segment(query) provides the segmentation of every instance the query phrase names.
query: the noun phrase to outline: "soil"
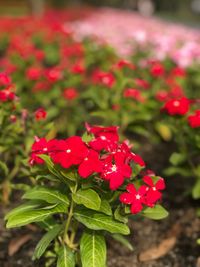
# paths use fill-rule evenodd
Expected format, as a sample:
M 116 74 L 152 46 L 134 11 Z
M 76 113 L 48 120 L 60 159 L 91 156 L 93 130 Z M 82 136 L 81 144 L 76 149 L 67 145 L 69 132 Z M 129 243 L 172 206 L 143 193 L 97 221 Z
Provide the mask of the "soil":
M 167 178 L 167 188 L 163 200 L 163 204 L 170 212 L 169 217 L 160 221 L 154 221 L 136 216 L 130 221 L 130 225 L 132 234 L 128 237 L 135 250 L 131 252 L 116 241 L 109 239 L 107 243 L 108 251 L 108 267 L 196 267 L 200 267 L 200 245 L 197 244 L 197 239 L 200 238 L 200 218 L 197 217 L 196 212 L 197 207 L 200 207 L 200 202 L 192 200 L 189 195 L 183 194 L 191 182 L 187 179 L 183 181 L 182 177 Z M 26 227 L 7 231 L 4 226 L 3 215 L 8 211 L 4 208 L 0 208 L 0 267 L 44 267 L 43 261 L 33 262 L 31 259 L 34 248 L 41 236 L 41 231 L 36 231 L 34 227 Z M 28 234 L 32 236 L 28 240 L 13 256 L 8 256 L 8 250 L 10 242 Z M 151 163 L 154 162 L 152 169 L 159 169 L 166 163 L 161 157 L 156 161 L 151 152 L 149 154 Z M 160 148 L 159 148 L 154 151 L 157 156 Z M 145 154 L 148 158 L 148 147 Z

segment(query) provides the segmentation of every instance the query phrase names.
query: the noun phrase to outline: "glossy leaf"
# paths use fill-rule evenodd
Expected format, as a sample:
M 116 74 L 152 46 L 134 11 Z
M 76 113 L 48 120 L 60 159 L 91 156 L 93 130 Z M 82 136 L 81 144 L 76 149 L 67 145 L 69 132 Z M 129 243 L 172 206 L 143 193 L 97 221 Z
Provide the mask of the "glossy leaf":
M 52 241 L 57 237 L 61 230 L 62 229 L 62 225 L 56 225 L 48 231 L 42 238 L 39 242 L 36 247 L 33 255 L 33 259 L 39 259 L 44 253 Z
M 75 267 L 75 255 L 72 250 L 71 250 L 67 247 L 66 246 L 62 246 L 60 249 L 58 254 L 57 267 Z
M 101 200 L 99 196 L 94 190 L 90 189 L 81 189 L 76 192 L 76 193 L 72 195 L 73 201 L 77 203 L 77 204 L 81 204 L 90 209 L 96 210 L 100 210 Z
M 160 205 L 156 205 L 155 207 L 151 208 L 146 208 L 141 214 L 146 217 L 152 219 L 159 220 L 167 217 L 168 215 L 168 213 L 166 209 Z
M 56 190 L 40 186 L 38 186 L 28 191 L 23 195 L 23 199 L 38 200 L 38 199 L 41 200 L 47 201 L 46 202 L 51 204 L 58 203 L 63 203 L 67 208 L 69 205 L 69 200 L 66 195 L 63 194 Z
M 84 233 L 82 236 L 80 246 L 80 251 L 81 257 L 82 267 L 106 267 L 106 246 L 104 236 L 100 235 L 94 231 L 90 233 Z
M 11 211 L 9 218 L 8 216 L 8 221 L 6 225 L 7 228 L 10 228 L 22 226 L 33 222 L 38 222 L 43 220 L 47 217 L 56 213 L 61 213 L 66 212 L 66 210 L 65 205 L 61 204 L 53 204 L 55 205 L 47 206 L 42 208 L 27 210 L 20 212 L 15 212 L 14 216 Z
M 105 230 L 111 233 L 120 233 L 124 235 L 128 235 L 130 232 L 130 231 L 127 225 L 124 224 L 116 221 L 111 217 L 104 214 L 95 212 L 90 210 L 82 209 L 78 209 L 80 210 L 75 211 L 74 215 L 76 219 L 90 229 L 97 230 Z

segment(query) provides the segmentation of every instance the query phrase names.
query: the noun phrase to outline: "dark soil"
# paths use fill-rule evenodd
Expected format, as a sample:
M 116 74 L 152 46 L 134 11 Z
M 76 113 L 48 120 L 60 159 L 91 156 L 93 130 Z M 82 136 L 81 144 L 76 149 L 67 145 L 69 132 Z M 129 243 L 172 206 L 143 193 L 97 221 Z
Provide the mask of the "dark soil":
M 130 221 L 130 225 L 132 234 L 128 237 L 135 249 L 131 252 L 116 241 L 109 239 L 107 244 L 108 248 L 108 267 L 195 267 L 200 267 L 200 247 L 196 241 L 200 236 L 200 218 L 197 217 L 196 212 L 197 207 L 200 207 L 200 203 L 194 201 L 188 196 L 183 195 L 189 185 L 191 186 L 189 179 L 184 180 L 180 177 L 167 179 L 167 188 L 163 200 L 163 204 L 170 212 L 169 218 L 159 221 L 154 221 L 149 219 L 145 219 L 137 216 Z M 42 261 L 34 263 L 31 259 L 34 248 L 41 236 L 41 232 L 29 227 L 20 228 L 7 231 L 4 226 L 3 216 L 6 212 L 6 209 L 0 208 L 0 267 L 45 267 Z M 27 234 L 32 234 L 31 239 L 24 245 L 12 256 L 8 256 L 8 248 L 11 241 L 16 238 Z M 166 162 L 162 160 L 162 150 L 160 156 L 155 164 L 156 159 L 152 155 L 150 162 L 154 162 L 152 169 L 160 169 Z M 172 237 L 173 241 L 171 248 L 167 248 L 165 243 Z M 149 252 L 150 256 L 144 259 L 143 252 Z M 155 252 L 151 255 L 151 249 L 158 246 Z M 159 250 L 162 250 L 162 258 L 159 254 Z M 157 257 L 157 259 L 151 260 L 152 256 Z M 159 147 L 155 154 L 158 155 Z M 146 154 L 148 157 L 148 147 L 147 149 Z

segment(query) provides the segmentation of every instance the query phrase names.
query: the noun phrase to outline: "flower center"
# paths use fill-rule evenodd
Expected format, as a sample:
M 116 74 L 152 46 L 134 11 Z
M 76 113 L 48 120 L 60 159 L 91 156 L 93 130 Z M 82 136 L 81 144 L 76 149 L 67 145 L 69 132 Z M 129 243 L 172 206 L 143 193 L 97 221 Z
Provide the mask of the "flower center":
M 104 81 L 102 82 L 106 84 L 109 83 L 109 78 L 107 77 L 103 77 L 102 81 Z
M 135 196 L 137 200 L 138 200 L 142 197 L 138 194 Z
M 156 187 L 152 187 L 152 190 L 155 191 L 156 191 Z
M 180 102 L 178 101 L 174 101 L 173 105 L 176 107 L 180 106 Z
M 88 159 L 88 157 L 87 157 L 83 160 L 87 161 Z
M 112 172 L 115 172 L 117 170 L 117 166 L 116 165 L 112 165 L 112 169 L 111 167 Z
M 67 149 L 66 152 L 69 153 L 71 152 L 71 149 Z

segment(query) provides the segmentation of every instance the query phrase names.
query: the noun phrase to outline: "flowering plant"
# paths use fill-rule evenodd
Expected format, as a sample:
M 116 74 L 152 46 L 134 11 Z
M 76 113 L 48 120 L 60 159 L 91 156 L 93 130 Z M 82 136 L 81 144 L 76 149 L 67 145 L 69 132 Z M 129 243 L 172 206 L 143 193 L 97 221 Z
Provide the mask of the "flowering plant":
M 11 83 L 11 78 L 5 73 L 0 73 L 0 128 L 3 129 L 0 133 L 0 173 L 1 177 L 0 186 L 0 198 L 4 204 L 8 204 L 11 193 L 13 189 L 21 189 L 25 187 L 23 183 L 18 180 L 17 184 L 12 182 L 16 177 L 23 177 L 27 174 L 25 165 L 23 165 L 23 161 L 28 155 L 30 149 L 31 143 L 33 136 L 39 133 L 39 129 L 41 132 L 41 125 L 43 128 L 43 134 L 47 133 L 52 126 L 52 124 L 47 124 L 45 119 L 47 114 L 45 110 L 41 108 L 37 109 L 34 113 L 31 113 L 27 110 L 22 108 L 19 97 L 17 97 L 15 90 L 15 84 Z M 43 125 L 45 120 L 45 126 Z
M 167 211 L 158 203 L 161 199 L 165 184 L 163 178 L 156 176 L 153 171 L 145 170 L 145 164 L 141 157 L 131 151 L 131 146 L 127 141 L 119 142 L 118 127 L 113 126 L 109 127 L 93 126 L 86 124 L 87 131 L 82 137 L 74 136 L 64 139 L 56 139 L 36 138 L 31 151 L 29 162 L 33 169 L 33 174 L 38 182 L 37 185 L 26 191 L 22 198 L 26 201 L 20 206 L 11 211 L 6 217 L 8 228 L 23 226 L 36 221 L 46 232 L 36 247 L 33 258 L 38 260 L 45 252 L 52 241 L 54 245 L 52 264 L 57 260 L 57 266 L 73 266 L 77 265 L 84 266 L 106 266 L 106 249 L 105 236 L 109 235 L 132 249 L 131 244 L 122 236 L 130 234 L 130 230 L 127 224 L 129 217 L 138 214 L 155 219 L 160 219 L 167 216 Z

